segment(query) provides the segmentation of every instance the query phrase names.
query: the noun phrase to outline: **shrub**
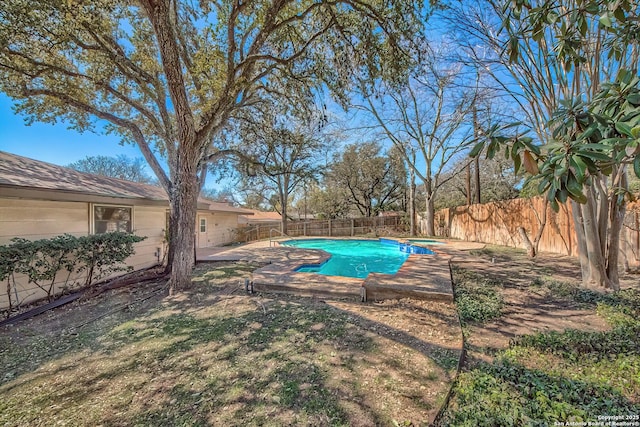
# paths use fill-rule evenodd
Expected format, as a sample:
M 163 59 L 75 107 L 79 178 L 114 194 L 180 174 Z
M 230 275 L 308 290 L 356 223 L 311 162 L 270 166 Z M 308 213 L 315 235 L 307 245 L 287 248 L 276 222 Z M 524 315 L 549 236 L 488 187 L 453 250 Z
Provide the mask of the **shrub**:
M 77 245 L 75 253 L 76 262 L 78 266 L 76 270 L 79 273 L 86 273 L 85 285 L 89 285 L 113 273 L 120 271 L 131 271 L 133 267 L 127 267 L 122 265 L 127 258 L 135 253 L 132 245 L 145 239 L 145 238 L 122 232 L 112 232 L 100 234 L 84 236 L 77 239 Z
M 15 272 L 25 274 L 28 278 L 29 282 L 34 284 L 39 288 L 46 292 L 49 301 L 53 300 L 53 295 L 54 287 L 58 273 L 62 271 L 66 271 L 67 275 L 64 282 L 65 286 L 68 282 L 71 274 L 74 270 L 73 252 L 76 248 L 75 237 L 67 234 L 61 236 L 57 236 L 51 239 L 45 239 L 33 241 L 29 241 L 21 238 L 16 238 L 12 239 L 13 244 L 20 255 L 19 260 L 15 268 Z
M 461 320 L 464 322 L 484 322 L 498 318 L 502 315 L 504 304 L 503 295 L 495 288 L 500 287 L 500 283 L 492 280 L 485 279 L 473 273 L 458 269 L 454 271 L 456 280 L 455 289 L 455 300 Z
M 21 238 L 14 238 L 9 245 L 0 246 L 0 281 L 6 281 L 10 309 L 20 305 L 19 294 L 16 287 L 15 273 L 27 275 L 28 281 L 44 291 L 49 301 L 54 298 L 56 279 L 61 272 L 66 274 L 62 287 L 67 289 L 72 273 L 80 273 L 85 275 L 84 286 L 88 285 L 115 272 L 132 270 L 123 265 L 124 261 L 134 253 L 133 245 L 146 238 L 120 232 L 115 232 L 79 237 L 66 234 L 49 239 L 31 241 Z M 12 297 L 12 291 L 15 296 L 15 301 Z

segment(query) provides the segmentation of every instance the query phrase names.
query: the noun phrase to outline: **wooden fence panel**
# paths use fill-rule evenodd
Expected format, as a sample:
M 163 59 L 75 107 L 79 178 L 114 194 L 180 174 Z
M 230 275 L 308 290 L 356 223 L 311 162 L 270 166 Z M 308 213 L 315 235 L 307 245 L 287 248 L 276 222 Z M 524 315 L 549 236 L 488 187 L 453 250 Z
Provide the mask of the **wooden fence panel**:
M 329 237 L 346 237 L 379 232 L 384 234 L 385 231 L 398 232 L 406 231 L 401 218 L 397 216 L 392 216 L 388 217 L 380 217 L 324 220 L 294 221 L 287 222 L 287 235 L 291 237 L 306 236 Z M 237 231 L 237 242 L 245 242 L 280 237 L 282 228 L 280 222 L 267 222 L 249 226 L 239 227 Z
M 526 249 L 518 230 L 522 226 L 532 242 L 540 226 L 545 205 L 543 197 L 529 199 L 516 199 L 440 210 L 436 214 L 436 231 L 439 236 L 457 238 L 462 240 L 489 243 Z M 540 251 L 573 256 L 578 256 L 578 250 L 570 204 L 563 204 L 556 214 L 550 206 L 546 207 L 547 221 L 539 245 Z M 623 261 L 628 265 L 633 266 L 640 264 L 640 202 L 628 204 L 621 239 L 621 253 Z M 424 220 L 420 219 L 421 227 L 424 230 Z

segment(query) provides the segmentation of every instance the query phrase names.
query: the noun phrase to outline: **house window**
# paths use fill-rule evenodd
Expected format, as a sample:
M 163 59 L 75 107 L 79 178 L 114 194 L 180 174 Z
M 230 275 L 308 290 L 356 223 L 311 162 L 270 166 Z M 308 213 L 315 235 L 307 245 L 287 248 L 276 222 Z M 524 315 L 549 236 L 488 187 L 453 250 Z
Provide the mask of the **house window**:
M 122 232 L 132 232 L 132 216 L 133 207 L 123 206 L 93 205 L 93 228 L 94 234 L 98 234 L 117 231 Z
M 205 233 L 207 231 L 206 228 L 207 224 L 206 222 L 206 218 L 200 218 L 200 231 L 201 233 Z

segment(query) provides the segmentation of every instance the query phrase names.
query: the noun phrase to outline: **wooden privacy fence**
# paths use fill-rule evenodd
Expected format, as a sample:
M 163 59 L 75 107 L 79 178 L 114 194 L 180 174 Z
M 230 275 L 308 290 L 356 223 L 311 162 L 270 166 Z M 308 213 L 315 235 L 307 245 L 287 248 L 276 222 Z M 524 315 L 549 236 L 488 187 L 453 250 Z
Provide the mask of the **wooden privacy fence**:
M 293 221 L 287 222 L 287 235 L 291 237 L 304 236 L 317 236 L 338 237 L 362 235 L 370 233 L 383 234 L 390 232 L 399 232 L 404 231 L 406 227 L 401 217 L 397 216 L 390 216 L 388 217 L 379 217 L 344 219 Z M 238 228 L 238 241 L 243 242 L 252 241 L 281 236 L 282 224 L 279 222 L 267 222 Z
M 436 233 L 440 236 L 501 245 L 526 249 L 518 230 L 522 226 L 532 241 L 538 230 L 543 216 L 544 201 L 542 197 L 528 199 L 517 199 L 444 209 L 436 212 Z M 547 221 L 539 245 L 540 251 L 573 256 L 579 255 L 570 204 L 563 204 L 557 213 L 547 206 Z M 628 204 L 620 241 L 621 261 L 630 266 L 640 265 L 640 202 Z

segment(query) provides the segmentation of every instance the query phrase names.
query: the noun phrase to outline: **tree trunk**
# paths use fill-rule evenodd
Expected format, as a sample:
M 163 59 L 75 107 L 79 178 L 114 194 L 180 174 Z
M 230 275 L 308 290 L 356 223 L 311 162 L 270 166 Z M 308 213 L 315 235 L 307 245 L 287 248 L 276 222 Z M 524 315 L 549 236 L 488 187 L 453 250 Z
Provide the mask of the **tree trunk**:
M 282 217 L 281 220 L 281 226 L 282 234 L 288 234 L 288 228 L 287 213 L 287 209 L 286 204 L 283 204 L 281 209 L 281 213 Z
M 578 249 L 578 255 L 581 267 L 581 274 L 583 286 L 588 286 L 589 270 L 590 270 L 587 252 L 586 235 L 585 231 L 581 205 L 572 200 L 571 203 L 572 215 L 574 222 L 574 228 L 576 236 Z
M 620 235 L 626 210 L 625 208 L 624 201 L 622 205 L 616 205 L 614 209 L 611 209 L 611 225 L 609 235 L 606 272 L 609 279 L 609 283 L 613 290 L 620 290 L 619 279 L 619 257 Z M 613 195 L 614 199 L 617 197 Z
M 593 196 L 593 192 L 587 189 L 586 193 L 588 194 L 587 201 L 582 207 L 585 233 L 587 237 L 586 242 L 589 267 L 589 283 L 599 287 L 610 287 L 610 283 L 607 277 L 606 272 L 604 258 L 598 227 L 599 223 L 596 214 L 595 206 L 597 202 Z
M 281 205 L 281 230 L 282 234 L 288 234 L 288 224 L 287 220 L 288 210 L 287 208 L 288 202 L 289 177 L 285 174 L 284 176 L 278 176 L 278 189 L 279 197 Z
M 475 188 L 475 203 L 480 204 L 482 203 L 481 198 L 480 175 L 479 155 L 475 157 L 474 162 L 475 172 L 474 176 Z M 474 105 L 472 113 L 472 117 L 474 130 L 474 138 L 478 139 L 480 135 L 480 130 L 478 121 L 477 116 L 477 109 L 475 105 Z
M 626 211 L 626 203 L 624 197 L 620 197 L 615 193 L 610 196 L 609 217 L 610 226 L 607 246 L 606 271 L 611 285 L 614 290 L 619 290 L 619 258 L 620 236 Z M 628 185 L 626 172 L 623 168 L 616 173 L 620 177 L 614 181 L 613 186 L 615 188 L 627 189 Z
M 415 174 L 414 170 L 410 167 L 410 183 L 409 200 L 410 222 L 410 236 L 412 237 L 416 236 L 416 185 Z
M 520 226 L 519 228 L 518 226 L 518 231 L 523 242 L 527 250 L 527 253 L 530 258 L 534 258 L 537 254 L 537 249 L 533 243 L 531 241 L 528 236 L 524 227 Z
M 472 203 L 471 179 L 471 163 L 470 161 L 466 168 L 466 181 L 465 179 L 466 187 L 466 191 L 467 205 L 471 205 Z
M 433 196 L 432 194 L 430 198 L 428 194 L 426 201 L 426 234 L 429 236 L 435 236 L 435 212 Z
M 474 169 L 475 179 L 474 177 L 475 185 L 475 203 L 480 204 L 482 203 L 481 198 L 480 172 L 479 157 L 479 156 L 475 158 L 474 163 L 475 168 Z
M 534 207 L 533 203 L 529 199 L 530 206 L 536 217 L 538 224 L 538 229 L 532 243 L 532 241 L 529 238 L 524 227 L 519 227 L 518 231 L 524 244 L 527 249 L 528 256 L 531 258 L 535 258 L 538 253 L 539 244 L 541 240 L 545 227 L 546 227 L 547 217 L 548 199 L 546 198 L 544 199 L 542 216 L 540 216 Z
M 174 184 L 171 195 L 171 206 L 169 263 L 171 274 L 169 291 L 171 295 L 177 290 L 185 288 L 190 284 L 192 270 L 195 264 L 195 257 L 194 253 L 195 245 L 197 202 L 199 191 L 199 184 L 196 172 L 197 161 L 188 162 L 184 157 L 178 159 Z

